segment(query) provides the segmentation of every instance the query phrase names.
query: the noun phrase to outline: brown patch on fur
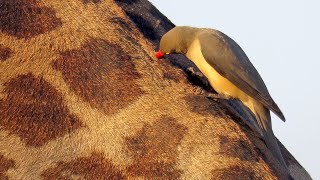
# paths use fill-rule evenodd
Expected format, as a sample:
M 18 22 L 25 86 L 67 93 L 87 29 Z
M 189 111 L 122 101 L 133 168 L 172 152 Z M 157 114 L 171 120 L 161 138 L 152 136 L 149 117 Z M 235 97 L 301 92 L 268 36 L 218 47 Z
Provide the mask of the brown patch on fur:
M 242 140 L 236 139 L 229 139 L 229 138 L 225 136 L 221 136 L 223 137 L 220 137 L 220 152 L 221 154 L 225 154 L 226 156 L 240 158 L 240 160 L 245 161 L 259 161 L 255 157 L 252 149 L 250 149 L 250 145 L 246 142 Z
M 171 64 L 166 60 L 161 60 L 159 63 L 161 67 L 162 70 L 163 68 L 163 78 L 169 80 L 173 81 L 177 83 L 182 82 L 187 82 L 186 76 L 184 74 L 181 70 L 177 68 L 173 68 Z
M 210 173 L 212 173 L 212 180 L 236 180 L 234 179 L 249 180 L 262 179 L 261 177 L 257 177 L 255 172 L 250 169 L 242 167 L 243 166 L 231 166 L 231 167 L 220 169 L 214 170 Z
M 10 48 L 6 47 L 5 47 L 0 44 L 0 61 L 4 61 L 10 57 L 12 53 L 12 50 Z
M 92 39 L 83 45 L 83 46 L 76 50 L 72 50 L 61 53 L 61 57 L 54 62 L 53 68 L 62 72 L 63 78 L 74 92 L 88 102 L 89 102 L 92 107 L 101 109 L 106 113 L 113 113 L 120 109 L 124 108 L 137 99 L 144 93 L 140 88 L 136 81 L 140 77 L 130 56 L 126 55 L 120 46 L 111 43 L 102 39 Z
M 13 168 L 15 166 L 15 162 L 13 160 L 5 158 L 4 156 L 0 154 L 0 179 L 3 180 L 7 180 L 8 178 L 5 174 L 5 172 L 11 168 Z
M 0 30 L 5 33 L 18 38 L 30 38 L 35 36 L 52 30 L 56 28 L 62 24 L 61 20 L 56 17 L 56 13 L 52 8 L 40 6 L 39 5 L 37 0 L 0 0 Z
M 40 146 L 51 140 L 69 133 L 82 126 L 78 118 L 74 115 L 70 114 L 69 110 L 63 104 L 62 96 L 42 77 L 36 77 L 30 73 L 26 75 L 21 75 L 5 83 L 5 88 L 4 92 L 8 94 L 0 103 L 0 127 L 17 135 L 28 145 L 33 146 Z
M 221 107 L 219 107 L 215 101 L 209 99 L 204 96 L 200 95 L 189 95 L 191 96 L 187 96 L 184 98 L 188 105 L 191 111 L 199 114 L 204 115 L 213 114 L 211 115 L 216 116 L 220 117 L 223 116 L 222 112 L 219 111 L 221 111 Z
M 132 165 L 130 165 L 127 169 L 128 174 L 132 177 L 142 176 L 147 179 L 154 179 L 158 178 L 165 179 L 178 179 L 181 175 L 182 171 L 175 169 L 178 151 L 178 147 L 180 143 L 186 132 L 187 128 L 178 123 L 175 119 L 168 117 L 163 117 L 156 121 L 151 125 L 146 124 L 135 136 L 127 138 L 126 140 L 129 152 L 133 156 L 134 160 Z
M 125 179 L 125 177 L 121 170 L 117 169 L 109 159 L 105 159 L 104 155 L 101 153 L 92 153 L 90 157 L 81 157 L 69 162 L 58 162 L 56 166 L 45 170 L 42 174 L 43 179 L 76 179 L 73 177 L 77 177 L 81 179 L 104 179 L 108 180 L 111 179 L 115 179 L 119 180 L 121 179 Z
M 140 0 L 115 0 L 116 3 L 122 2 L 120 3 L 130 4 L 138 2 Z
M 178 74 L 173 74 L 170 72 L 164 72 L 163 74 L 163 78 L 166 79 L 171 80 L 177 83 L 180 82 L 180 77 L 176 75 Z
M 120 32 L 124 33 L 132 31 L 132 29 L 128 23 L 127 24 L 126 20 L 120 17 L 112 17 L 110 21 L 111 22 L 119 25 L 123 31 Z M 124 35 L 126 34 L 121 34 Z
M 101 3 L 101 0 L 82 0 L 83 3 L 86 4 L 91 2 L 97 4 L 97 3 Z

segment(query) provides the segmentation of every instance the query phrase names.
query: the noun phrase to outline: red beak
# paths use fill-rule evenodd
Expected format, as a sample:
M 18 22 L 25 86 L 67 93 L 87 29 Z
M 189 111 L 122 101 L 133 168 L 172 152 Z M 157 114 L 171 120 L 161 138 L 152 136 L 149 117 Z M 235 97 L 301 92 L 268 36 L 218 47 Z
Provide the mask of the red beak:
M 155 55 L 157 59 L 159 59 L 163 57 L 164 55 L 161 51 L 160 49 L 156 54 L 157 55 Z

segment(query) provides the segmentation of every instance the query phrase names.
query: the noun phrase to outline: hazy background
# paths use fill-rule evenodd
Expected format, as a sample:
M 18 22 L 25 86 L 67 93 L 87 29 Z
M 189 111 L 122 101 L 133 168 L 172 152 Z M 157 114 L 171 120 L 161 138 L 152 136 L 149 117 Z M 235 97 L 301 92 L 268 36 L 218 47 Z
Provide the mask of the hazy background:
M 263 78 L 268 88 L 271 95 L 282 110 L 288 122 L 283 123 L 279 118 L 273 115 L 273 128 L 276 135 L 285 146 L 311 175 L 315 179 L 320 179 L 320 159 L 319 155 L 320 149 L 319 140 L 320 136 L 319 129 L 320 124 L 318 111 L 320 106 L 320 69 L 319 56 L 320 48 L 319 44 L 320 40 L 320 3 L 315 0 L 307 0 L 303 1 L 291 0 L 284 0 L 280 1 L 276 0 L 262 1 L 247 0 L 237 1 L 225 0 L 221 1 L 203 0 L 190 1 L 184 0 L 151 0 L 152 3 L 176 25 L 185 25 L 214 28 L 222 31 L 235 40 L 244 50 Z

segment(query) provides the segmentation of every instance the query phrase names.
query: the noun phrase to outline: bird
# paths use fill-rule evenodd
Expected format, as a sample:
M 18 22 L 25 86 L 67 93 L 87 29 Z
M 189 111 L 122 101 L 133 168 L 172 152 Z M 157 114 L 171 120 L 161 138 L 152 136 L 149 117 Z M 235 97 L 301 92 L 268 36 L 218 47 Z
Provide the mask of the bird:
M 183 54 L 196 65 L 201 72 L 206 76 L 212 88 L 221 96 L 238 100 L 244 104 L 254 115 L 267 147 L 285 169 L 287 169 L 287 165 L 282 155 L 276 138 L 273 132 L 270 113 L 270 110 L 285 122 L 285 118 L 282 112 L 270 95 L 266 86 L 260 75 L 251 62 L 241 47 L 235 41 L 225 34 L 218 30 L 207 28 L 200 28 L 185 26 L 176 26 L 161 37 L 159 50 L 156 54 L 156 58 L 160 59 L 169 54 Z

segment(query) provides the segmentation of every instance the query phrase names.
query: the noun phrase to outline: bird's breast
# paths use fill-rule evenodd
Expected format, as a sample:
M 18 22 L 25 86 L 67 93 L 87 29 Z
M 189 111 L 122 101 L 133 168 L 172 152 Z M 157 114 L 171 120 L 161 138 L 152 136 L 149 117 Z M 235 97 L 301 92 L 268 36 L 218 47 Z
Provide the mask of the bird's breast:
M 214 89 L 214 90 L 220 94 L 224 94 L 243 101 L 247 101 L 248 97 L 244 92 L 237 87 L 227 79 L 221 75 L 208 63 L 207 62 L 202 54 L 200 45 L 199 40 L 194 40 L 194 41 L 190 46 L 186 55 L 190 60 L 194 62 L 194 63 L 199 69 L 207 78 L 210 84 Z

